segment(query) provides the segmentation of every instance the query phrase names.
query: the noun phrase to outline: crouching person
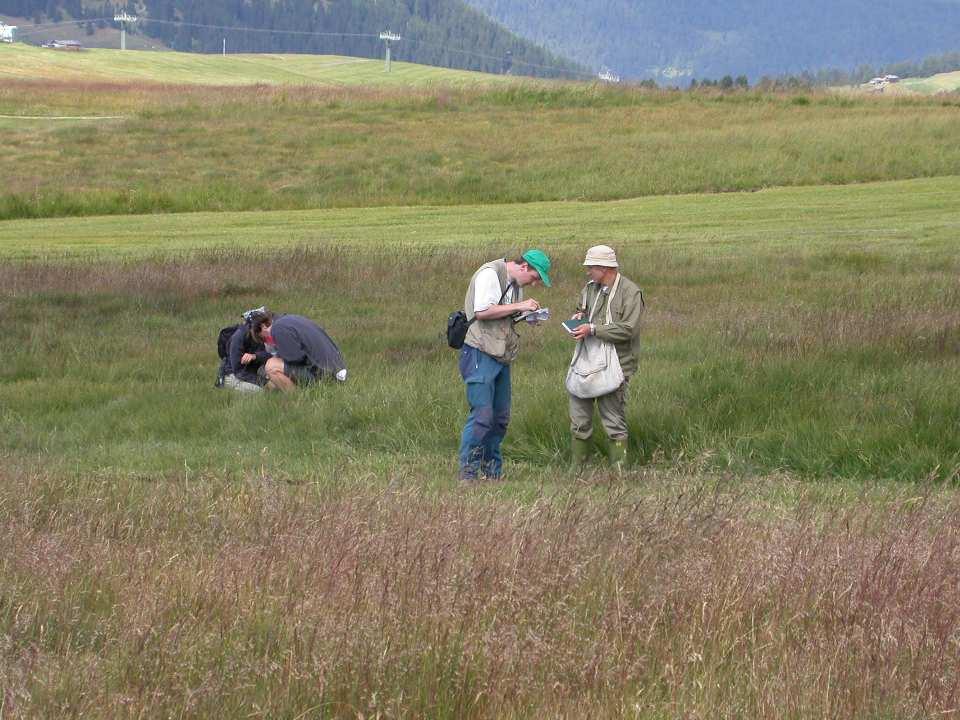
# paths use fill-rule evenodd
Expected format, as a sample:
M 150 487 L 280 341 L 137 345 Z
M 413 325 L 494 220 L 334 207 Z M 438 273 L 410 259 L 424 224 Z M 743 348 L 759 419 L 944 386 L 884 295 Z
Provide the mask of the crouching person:
M 569 393 L 569 408 L 572 436 L 572 461 L 575 469 L 579 469 L 589 456 L 592 446 L 594 407 L 598 410 L 603 427 L 609 439 L 609 458 L 612 465 L 619 470 L 627 456 L 628 434 L 625 408 L 627 384 L 638 367 L 640 319 L 644 309 L 643 294 L 639 287 L 620 273 L 615 251 L 608 246 L 601 245 L 588 249 L 584 263 L 589 280 L 582 292 L 575 319 L 588 321 L 571 331 L 575 340 L 584 341 L 592 337 L 613 345 L 622 370 L 623 382 L 615 389 L 597 397 L 585 398 Z
M 244 322 L 237 327 L 229 342 L 225 369 L 224 386 L 242 392 L 260 392 L 265 381 L 259 376 L 259 371 L 272 355 L 259 337 L 254 335 L 253 325 L 257 320 L 270 315 L 265 307 L 245 312 L 243 318 Z
M 267 389 L 290 391 L 297 386 L 307 386 L 324 379 L 334 379 L 343 383 L 347 376 L 346 366 L 339 348 L 321 327 L 311 320 L 300 315 L 282 315 L 259 318 L 254 324 L 255 336 L 267 345 L 274 348 L 276 355 L 268 359 L 259 371 Z

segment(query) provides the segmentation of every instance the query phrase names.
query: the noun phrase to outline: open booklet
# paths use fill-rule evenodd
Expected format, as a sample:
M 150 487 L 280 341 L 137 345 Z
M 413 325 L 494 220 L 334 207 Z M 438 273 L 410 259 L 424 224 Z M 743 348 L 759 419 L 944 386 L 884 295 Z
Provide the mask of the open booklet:
M 550 319 L 550 313 L 549 308 L 541 308 L 537 310 L 519 313 L 513 316 L 514 323 L 518 323 L 522 321 L 532 324 L 537 324 Z
M 588 324 L 590 320 L 584 319 L 570 319 L 562 322 L 563 327 L 568 333 L 573 334 L 574 330 L 581 325 Z

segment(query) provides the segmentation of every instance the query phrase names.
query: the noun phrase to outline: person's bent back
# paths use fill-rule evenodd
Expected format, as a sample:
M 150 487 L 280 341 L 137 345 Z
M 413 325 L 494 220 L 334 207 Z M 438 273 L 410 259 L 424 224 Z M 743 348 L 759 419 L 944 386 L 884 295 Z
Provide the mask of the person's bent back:
M 298 315 L 282 315 L 273 319 L 272 323 L 258 326 L 258 336 L 265 342 L 275 347 L 276 356 L 267 360 L 261 372 L 266 379 L 268 388 L 287 391 L 297 386 L 306 386 L 323 379 L 335 379 L 341 382 L 346 380 L 346 365 L 339 347 L 320 326 L 308 318 Z

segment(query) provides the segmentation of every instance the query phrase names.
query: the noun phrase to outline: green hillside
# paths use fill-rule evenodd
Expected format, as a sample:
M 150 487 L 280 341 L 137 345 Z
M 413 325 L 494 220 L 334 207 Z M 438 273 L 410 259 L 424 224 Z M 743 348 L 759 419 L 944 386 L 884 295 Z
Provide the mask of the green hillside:
M 34 47 L 22 44 L 0 45 L 0 78 L 78 80 L 140 81 L 218 85 L 283 84 L 311 84 L 343 86 L 379 84 L 408 86 L 436 84 L 465 85 L 481 83 L 517 82 L 511 77 L 398 62 L 393 62 L 391 73 L 387 74 L 382 60 L 340 56 L 260 54 L 254 55 L 227 55 L 87 49 L 80 52 L 66 52 Z
M 380 33 L 388 30 L 402 38 L 393 45 L 395 59 L 435 66 L 496 73 L 548 77 L 570 77 L 585 69 L 516 35 L 459 0 L 284 0 L 246 0 L 242 2 L 196 2 L 192 0 L 142 0 L 124 5 L 100 0 L 0 0 L 0 15 L 31 19 L 19 32 L 21 38 L 34 44 L 51 26 L 74 38 L 95 37 L 98 31 L 120 26 L 113 17 L 123 7 L 138 18 L 128 30 L 131 37 L 139 35 L 176 51 L 219 54 L 225 40 L 228 50 L 240 53 L 269 53 L 339 55 L 375 59 L 384 53 Z
M 935 94 L 945 92 L 954 92 L 960 90 L 960 71 L 936 74 L 930 77 L 922 78 L 911 78 L 903 80 L 899 83 L 900 87 L 908 91 L 926 94 Z

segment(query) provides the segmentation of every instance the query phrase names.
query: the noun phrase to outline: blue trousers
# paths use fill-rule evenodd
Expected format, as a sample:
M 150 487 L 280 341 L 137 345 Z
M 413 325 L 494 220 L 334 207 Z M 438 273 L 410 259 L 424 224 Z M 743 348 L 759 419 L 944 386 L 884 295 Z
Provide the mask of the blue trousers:
M 459 364 L 460 373 L 466 385 L 466 397 L 471 410 L 462 432 L 459 456 L 461 478 L 471 479 L 483 474 L 490 478 L 499 478 L 502 474 L 501 444 L 505 435 L 511 412 L 511 383 L 510 366 L 499 362 L 489 355 L 469 345 L 464 345 L 460 351 Z

